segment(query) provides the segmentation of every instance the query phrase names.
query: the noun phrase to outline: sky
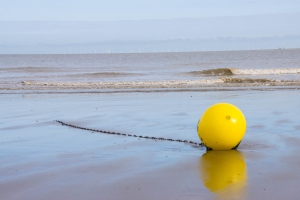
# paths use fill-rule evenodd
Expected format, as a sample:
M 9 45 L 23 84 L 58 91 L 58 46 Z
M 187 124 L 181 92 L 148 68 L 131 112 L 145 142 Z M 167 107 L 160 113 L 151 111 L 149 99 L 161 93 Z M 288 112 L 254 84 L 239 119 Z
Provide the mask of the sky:
M 299 0 L 125 0 L 50 0 L 0 0 L 0 21 L 75 21 L 107 21 L 130 20 L 162 19 L 185 18 L 213 17 L 226 16 L 239 16 L 246 15 L 269 14 L 289 13 L 300 12 L 300 5 Z
M 285 47 L 300 48 L 300 0 L 146 0 L 43 0 L 0 0 L 0 53 L 47 53 L 60 52 L 62 48 L 64 52 L 90 52 L 103 51 L 109 52 L 170 51 L 187 51 L 203 49 L 213 50 L 279 48 Z

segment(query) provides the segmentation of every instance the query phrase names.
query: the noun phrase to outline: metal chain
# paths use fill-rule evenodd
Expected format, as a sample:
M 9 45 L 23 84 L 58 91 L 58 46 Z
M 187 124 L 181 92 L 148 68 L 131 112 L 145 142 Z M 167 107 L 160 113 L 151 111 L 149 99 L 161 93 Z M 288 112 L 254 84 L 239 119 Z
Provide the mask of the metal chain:
M 94 129 L 81 127 L 80 126 L 76 126 L 71 124 L 68 124 L 58 120 L 54 120 L 57 122 L 61 124 L 62 125 L 68 126 L 74 128 L 86 130 L 95 132 L 99 132 L 107 134 L 120 135 L 124 136 L 135 137 L 147 139 L 158 140 L 163 140 L 167 141 L 178 142 L 185 143 L 198 146 L 204 146 L 203 143 L 199 143 L 191 141 L 183 140 L 179 140 L 163 138 L 154 137 L 142 136 L 135 135 L 129 134 L 127 134 L 115 132 L 106 131 Z

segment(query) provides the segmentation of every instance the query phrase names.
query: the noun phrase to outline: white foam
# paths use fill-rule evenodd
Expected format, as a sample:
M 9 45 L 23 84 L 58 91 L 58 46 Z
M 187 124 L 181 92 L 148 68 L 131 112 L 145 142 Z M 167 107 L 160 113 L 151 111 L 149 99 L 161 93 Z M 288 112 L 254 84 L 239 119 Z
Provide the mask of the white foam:
M 39 86 L 61 87 L 88 87 L 109 88 L 137 88 L 141 87 L 146 88 L 174 88 L 188 86 L 192 86 L 203 85 L 219 83 L 224 83 L 224 81 L 220 79 L 202 79 L 200 80 L 182 80 L 160 81 L 142 81 L 122 82 L 124 81 L 116 82 L 44 82 L 26 81 L 22 81 L 22 85 Z
M 288 74 L 295 74 L 300 73 L 300 68 L 290 68 L 272 69 L 240 69 L 232 68 L 231 70 L 233 74 L 240 75 L 271 75 Z

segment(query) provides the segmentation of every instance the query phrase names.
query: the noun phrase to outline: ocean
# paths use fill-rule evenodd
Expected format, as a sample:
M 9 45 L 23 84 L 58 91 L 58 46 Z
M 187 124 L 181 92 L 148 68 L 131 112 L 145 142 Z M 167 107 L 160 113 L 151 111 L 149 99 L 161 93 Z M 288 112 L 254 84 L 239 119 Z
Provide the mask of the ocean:
M 145 91 L 149 92 L 154 91 L 197 91 L 240 90 L 259 89 L 259 90 L 287 88 L 298 88 L 300 84 L 300 49 L 279 49 L 275 50 L 227 51 L 211 52 L 151 53 L 113 54 L 81 54 L 9 55 L 0 55 L 0 93 L 27 93 L 42 92 L 46 93 L 57 92 L 124 92 Z

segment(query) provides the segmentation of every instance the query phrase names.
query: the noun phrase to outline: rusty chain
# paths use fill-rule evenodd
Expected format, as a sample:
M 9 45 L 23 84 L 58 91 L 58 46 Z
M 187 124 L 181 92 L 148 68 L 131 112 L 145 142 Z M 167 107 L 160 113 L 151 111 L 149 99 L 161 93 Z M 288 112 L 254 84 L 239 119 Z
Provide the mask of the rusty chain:
M 106 131 L 102 130 L 88 128 L 77 126 L 70 124 L 57 120 L 54 120 L 57 122 L 61 124 L 61 125 L 68 126 L 74 128 L 85 130 L 91 131 L 94 132 L 98 132 L 108 134 L 117 135 L 133 137 L 148 139 L 157 140 L 163 140 L 167 141 L 178 142 L 185 143 L 198 146 L 204 146 L 203 143 L 199 143 L 191 141 L 175 139 L 160 138 L 156 137 L 140 136 L 131 134 L 127 134 L 115 132 Z

